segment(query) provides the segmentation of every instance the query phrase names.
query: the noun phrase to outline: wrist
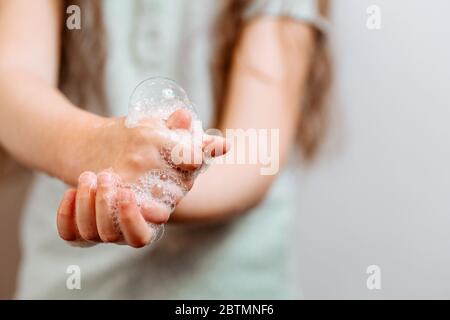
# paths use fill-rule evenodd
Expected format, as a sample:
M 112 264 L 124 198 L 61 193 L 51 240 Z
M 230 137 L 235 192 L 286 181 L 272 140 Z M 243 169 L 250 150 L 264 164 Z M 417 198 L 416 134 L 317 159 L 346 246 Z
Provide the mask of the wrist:
M 61 134 L 59 138 L 59 145 L 57 149 L 56 162 L 57 173 L 56 177 L 70 185 L 76 185 L 80 174 L 84 171 L 94 169 L 89 167 L 89 163 L 92 163 L 93 153 L 95 153 L 95 149 L 99 128 L 105 125 L 108 119 L 82 110 L 78 109 L 76 114 L 71 115 L 69 121 L 61 124 Z

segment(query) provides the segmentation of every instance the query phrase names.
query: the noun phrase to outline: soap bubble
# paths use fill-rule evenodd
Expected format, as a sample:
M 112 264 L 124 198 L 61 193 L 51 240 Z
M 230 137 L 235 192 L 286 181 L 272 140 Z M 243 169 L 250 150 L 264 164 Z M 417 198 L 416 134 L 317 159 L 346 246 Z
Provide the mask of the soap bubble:
M 176 83 L 170 79 L 157 77 L 145 80 L 136 87 L 131 96 L 129 102 L 129 111 L 125 123 L 126 127 L 131 128 L 138 126 L 141 120 L 150 117 L 156 117 L 167 120 L 172 113 L 179 109 L 184 109 L 189 111 L 192 117 L 192 124 L 188 133 L 186 130 L 172 130 L 171 134 L 173 139 L 182 143 L 190 143 L 201 148 L 204 133 L 202 124 L 198 117 L 194 107 L 184 90 Z M 160 151 L 161 158 L 166 167 L 161 169 L 150 170 L 136 180 L 132 183 L 123 184 L 122 187 L 127 187 L 134 191 L 138 202 L 141 206 L 147 203 L 155 202 L 164 207 L 170 212 L 174 210 L 176 205 L 181 198 L 185 196 L 189 189 L 185 182 L 196 178 L 199 173 L 205 171 L 205 166 L 201 166 L 197 171 L 185 171 L 175 167 L 169 157 L 171 148 L 163 147 Z M 161 237 L 164 231 L 164 226 L 149 223 L 149 225 L 157 235 L 157 240 Z
M 127 127 L 134 127 L 138 125 L 140 120 L 146 117 L 158 117 L 167 120 L 170 115 L 175 111 L 181 108 L 188 110 L 191 114 L 194 121 L 198 119 L 197 114 L 193 105 L 190 101 L 185 91 L 175 82 L 167 78 L 155 77 L 142 81 L 134 90 L 130 98 L 129 105 L 129 110 L 126 123 Z

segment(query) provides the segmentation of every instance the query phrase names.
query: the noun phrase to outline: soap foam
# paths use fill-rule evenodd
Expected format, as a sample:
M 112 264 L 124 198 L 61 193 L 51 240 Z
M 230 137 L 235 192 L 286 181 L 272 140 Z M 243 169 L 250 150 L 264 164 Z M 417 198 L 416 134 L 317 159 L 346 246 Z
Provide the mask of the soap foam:
M 178 129 L 170 130 L 170 140 L 179 142 L 177 146 L 189 146 L 194 145 L 198 150 L 202 150 L 203 137 L 204 133 L 202 123 L 199 119 L 196 112 L 185 91 L 173 81 L 165 78 L 150 78 L 140 83 L 135 89 L 130 97 L 129 110 L 125 123 L 126 128 L 133 128 L 139 126 L 142 121 L 150 117 L 156 117 L 166 121 L 175 110 L 183 109 L 188 110 L 192 117 L 192 123 L 190 130 Z M 206 169 L 206 162 L 208 155 L 202 153 L 203 162 L 199 169 L 192 171 L 182 170 L 174 164 L 173 150 L 174 146 L 166 145 L 159 151 L 165 168 L 148 171 L 134 182 L 121 185 L 134 191 L 138 204 L 142 206 L 146 203 L 157 203 L 172 213 L 180 199 L 185 196 L 189 189 L 185 181 L 193 181 L 199 173 Z M 164 225 L 148 224 L 156 234 L 155 240 L 159 239 L 164 231 Z

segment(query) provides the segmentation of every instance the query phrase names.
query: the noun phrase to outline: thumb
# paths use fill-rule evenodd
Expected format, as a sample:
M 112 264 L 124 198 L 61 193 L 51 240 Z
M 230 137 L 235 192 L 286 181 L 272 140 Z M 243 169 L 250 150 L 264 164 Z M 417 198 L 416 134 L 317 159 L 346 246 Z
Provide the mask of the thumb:
M 220 136 L 217 136 L 205 134 L 203 142 L 203 151 L 213 157 L 218 157 L 226 154 L 230 149 L 230 145 L 228 141 L 224 138 Z

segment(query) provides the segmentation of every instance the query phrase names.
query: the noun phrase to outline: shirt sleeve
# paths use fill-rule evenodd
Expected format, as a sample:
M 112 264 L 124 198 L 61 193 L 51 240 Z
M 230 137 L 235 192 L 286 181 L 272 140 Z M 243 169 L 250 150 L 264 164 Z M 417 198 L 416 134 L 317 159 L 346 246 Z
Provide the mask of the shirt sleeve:
M 250 19 L 259 16 L 281 16 L 288 17 L 310 24 L 323 33 L 326 33 L 328 28 L 328 22 L 325 17 L 320 14 L 317 0 L 254 0 L 253 2 L 247 10 L 245 15 L 247 19 Z

